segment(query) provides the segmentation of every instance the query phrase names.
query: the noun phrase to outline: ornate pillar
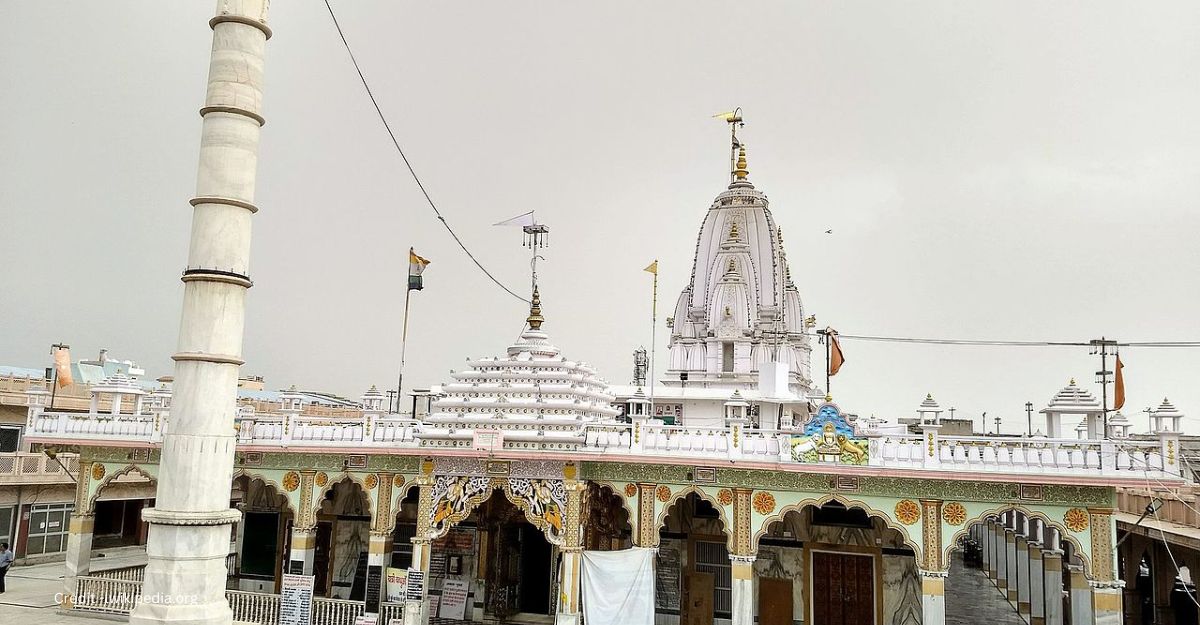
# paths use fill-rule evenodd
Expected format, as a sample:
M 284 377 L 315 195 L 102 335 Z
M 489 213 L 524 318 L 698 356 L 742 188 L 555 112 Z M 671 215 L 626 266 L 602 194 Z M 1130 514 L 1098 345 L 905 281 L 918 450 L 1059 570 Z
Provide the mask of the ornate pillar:
M 934 571 L 920 570 L 922 582 L 922 625 L 945 625 L 946 621 L 945 606 L 945 580 L 947 575 L 946 571 Z
M 586 485 L 577 481 L 577 467 L 569 462 L 564 468 L 566 495 L 566 508 L 564 516 L 562 558 L 559 573 L 559 594 L 555 619 L 556 625 L 577 625 L 580 621 L 580 609 L 583 521 L 583 497 Z
M 744 488 L 734 488 L 733 493 L 733 519 L 734 525 L 733 550 L 729 557 L 731 562 L 731 571 L 732 625 L 754 625 L 754 579 L 753 564 L 757 556 L 752 548 L 753 529 L 751 525 L 752 509 L 751 497 L 753 490 Z
M 659 534 L 656 522 L 655 507 L 655 484 L 638 483 L 638 513 L 637 536 L 635 542 L 638 547 L 655 548 L 659 546 Z
M 995 538 L 993 542 L 996 559 L 996 573 L 995 580 L 996 586 L 1002 595 L 1007 596 L 1007 584 L 1009 578 L 1007 552 L 1006 530 L 1001 519 L 997 519 L 993 527 L 993 531 Z
M 1044 574 L 1043 581 L 1043 593 L 1045 612 L 1045 625 L 1064 625 L 1063 612 L 1062 582 L 1063 568 L 1063 552 L 1053 549 L 1045 549 L 1042 553 L 1042 561 Z
M 1096 625 L 1118 625 L 1124 621 L 1123 604 L 1123 582 L 1117 579 L 1115 574 L 1117 554 L 1114 549 L 1115 522 L 1112 508 L 1088 508 L 1089 522 L 1091 529 L 1091 548 L 1093 572 L 1092 592 L 1093 596 L 1092 607 Z
M 93 469 L 92 463 L 81 457 L 78 462 L 74 511 L 70 519 L 64 580 L 64 596 L 73 596 L 76 592 L 76 577 L 89 575 L 90 570 L 90 557 L 92 545 L 94 522 L 94 511 L 90 504 L 90 483 Z
M 404 625 L 428 625 L 430 616 L 428 612 L 428 572 L 430 568 L 431 534 L 431 520 L 433 509 L 433 459 L 427 458 L 422 461 L 420 471 L 416 479 L 418 494 L 417 526 L 415 535 L 411 540 L 413 547 L 411 568 L 425 573 L 426 578 L 421 600 L 405 600 Z
M 1028 545 L 1028 557 L 1030 605 L 1029 620 L 1030 625 L 1045 625 L 1045 574 L 1041 543 L 1031 541 Z
M 1082 565 L 1066 564 L 1070 580 L 1071 625 L 1093 625 L 1093 612 L 1091 588 L 1086 576 Z
M 375 473 L 376 481 L 371 530 L 369 536 L 367 576 L 364 596 L 365 612 L 374 614 L 378 613 L 384 586 L 384 569 L 389 563 L 393 545 L 394 516 L 391 509 L 392 501 L 393 473 L 387 472 Z
M 72 596 L 76 594 L 77 577 L 86 576 L 90 573 L 90 558 L 93 540 L 94 516 L 90 511 L 82 514 L 71 514 L 65 562 L 64 586 L 63 591 L 66 596 Z
M 249 276 L 250 224 L 253 213 L 259 138 L 264 121 L 261 114 L 265 44 L 272 31 L 266 26 L 269 0 L 220 0 L 209 24 L 213 31 L 207 93 L 200 115 L 203 121 L 189 253 L 183 276 L 184 293 L 175 369 L 170 429 L 163 439 L 155 507 L 143 511 L 142 518 L 150 524 L 142 597 L 129 616 L 131 625 L 186 623 L 190 625 L 227 625 L 233 615 L 225 596 L 230 527 L 241 515 L 228 507 L 235 446 L 235 402 L 242 347 L 246 290 L 252 285 Z
M 316 522 L 312 500 L 316 470 L 301 470 L 300 475 L 300 499 L 293 521 L 288 567 L 285 572 L 300 575 L 314 575 L 316 535 Z

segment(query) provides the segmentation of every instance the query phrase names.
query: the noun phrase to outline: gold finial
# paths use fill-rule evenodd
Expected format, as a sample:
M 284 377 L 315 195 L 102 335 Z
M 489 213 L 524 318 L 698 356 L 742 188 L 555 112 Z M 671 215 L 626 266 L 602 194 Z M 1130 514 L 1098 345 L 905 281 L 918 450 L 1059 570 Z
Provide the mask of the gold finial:
M 531 300 L 530 315 L 526 318 L 531 330 L 539 330 L 544 320 L 541 314 L 540 301 L 540 296 L 537 286 L 535 286 L 533 292 Z
M 734 172 L 737 181 L 746 180 L 748 173 L 746 155 L 745 145 L 741 144 L 739 147 L 738 158 L 735 171 Z
M 735 273 L 737 269 L 736 268 L 736 263 L 734 259 L 730 257 L 728 265 L 727 273 Z
M 824 401 L 827 403 L 831 403 L 833 398 L 832 397 L 831 393 L 827 392 L 825 396 Z
M 738 227 L 737 222 L 733 222 L 731 226 L 729 234 L 729 238 L 735 240 L 740 239 L 740 233 Z
M 1076 386 L 1076 382 L 1075 378 L 1072 377 L 1069 382 L 1069 386 Z
M 931 393 L 927 393 L 926 401 L 927 400 L 931 401 L 933 400 L 932 395 Z

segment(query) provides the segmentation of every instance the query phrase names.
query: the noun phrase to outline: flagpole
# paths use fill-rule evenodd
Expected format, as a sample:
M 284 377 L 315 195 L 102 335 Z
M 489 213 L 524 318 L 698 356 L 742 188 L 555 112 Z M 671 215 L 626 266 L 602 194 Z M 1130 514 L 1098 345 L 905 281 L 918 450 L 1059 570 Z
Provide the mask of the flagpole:
M 411 285 L 407 285 L 403 318 L 402 337 L 400 368 L 398 376 L 396 402 L 396 413 L 400 414 L 400 409 L 402 397 L 402 388 L 403 372 L 405 361 L 405 357 L 410 297 L 412 289 Z M 415 419 L 415 411 L 413 417 Z
M 653 273 L 652 290 L 652 344 L 650 366 L 650 377 L 648 381 L 650 388 L 649 398 L 651 415 L 654 415 L 654 406 L 655 362 L 655 358 L 657 347 L 656 339 L 657 317 L 657 265 Z M 655 263 L 658 263 L 656 258 Z
M 832 342 L 831 336 L 827 330 L 823 333 L 825 334 L 826 356 L 826 394 L 831 396 L 831 364 Z

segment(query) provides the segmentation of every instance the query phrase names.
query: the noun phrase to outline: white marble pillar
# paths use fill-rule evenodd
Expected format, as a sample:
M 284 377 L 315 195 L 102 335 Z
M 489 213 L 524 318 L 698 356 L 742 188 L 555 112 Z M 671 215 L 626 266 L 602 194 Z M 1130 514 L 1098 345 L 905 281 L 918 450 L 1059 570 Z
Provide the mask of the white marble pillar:
M 731 591 L 732 599 L 732 625 L 754 625 L 754 579 L 753 564 L 756 558 L 755 556 L 748 556 L 730 555 L 732 570 L 732 587 Z
M 1070 579 L 1070 585 L 1071 625 L 1093 625 L 1093 611 L 1091 587 L 1087 579 L 1082 565 L 1075 565 L 1066 565 Z
M 1030 606 L 1029 621 L 1030 625 L 1045 625 L 1045 615 L 1046 611 L 1045 600 L 1045 572 L 1041 544 L 1037 542 L 1030 542 L 1028 546 L 1029 564 L 1029 580 Z
M 213 34 L 206 99 L 200 111 L 203 120 L 189 254 L 183 276 L 184 293 L 175 369 L 171 427 L 163 439 L 155 508 L 145 510 L 142 518 L 150 524 L 142 599 L 130 615 L 131 625 L 174 623 L 225 625 L 231 623 L 232 613 L 225 597 L 230 526 L 241 518 L 229 505 L 235 438 L 234 417 L 244 324 L 244 299 L 249 285 L 250 220 L 253 213 L 261 114 L 265 42 L 272 33 L 266 24 L 269 0 L 218 0 L 215 17 L 209 21 Z
M 87 576 L 90 572 L 90 559 L 93 540 L 94 514 L 72 514 L 69 523 L 69 530 L 65 562 L 64 586 L 63 591 L 66 596 L 73 596 L 76 592 L 76 578 L 82 576 Z
M 393 544 L 391 531 L 381 530 L 372 530 L 370 534 L 368 552 L 368 566 L 365 598 L 366 612 L 374 614 L 378 613 L 380 603 L 386 598 L 381 595 L 384 591 L 384 569 L 389 566 Z
M 1007 596 L 1007 586 L 1009 575 L 1008 569 L 1007 544 L 1005 537 L 1006 530 L 1001 522 L 998 521 L 994 529 L 995 539 L 994 543 L 996 556 L 996 585 L 1002 595 Z
M 421 600 L 405 600 L 404 625 L 428 625 L 430 620 L 428 593 L 428 581 L 427 579 Z M 418 537 L 412 538 L 413 547 L 412 568 L 423 571 L 428 575 L 431 551 L 431 539 Z M 479 557 L 486 557 L 485 553 Z M 421 497 L 426 497 L 423 492 Z
M 1029 623 L 1031 612 L 1031 604 L 1030 559 L 1028 547 L 1028 541 L 1025 536 L 1017 535 L 1015 539 L 1015 546 L 1017 565 L 1017 610 L 1022 619 Z
M 1063 586 L 1062 578 L 1063 572 L 1063 552 L 1052 549 L 1045 549 L 1042 553 L 1042 559 L 1044 575 L 1043 580 L 1043 594 L 1045 609 L 1045 625 L 1064 625 L 1062 592 Z
M 299 528 L 293 527 L 291 535 L 289 563 L 285 572 L 302 575 L 314 575 L 314 570 L 316 535 L 316 528 Z
M 559 581 L 560 595 L 557 602 L 558 606 L 555 617 L 555 625 L 576 625 L 581 622 L 580 608 L 582 549 L 577 547 L 563 549 L 561 564 L 559 570 Z M 734 584 L 736 589 L 736 578 Z
M 945 582 L 947 573 L 938 571 L 922 571 L 920 573 L 922 580 L 922 625 L 945 625 L 946 621 L 945 596 Z
M 1017 607 L 1017 591 L 1020 580 L 1018 566 L 1018 560 L 1016 540 L 1016 533 L 1011 529 L 1006 528 L 1004 532 L 1005 544 L 1006 572 L 1006 581 L 1005 594 L 1010 604 L 1016 609 Z
M 1095 625 L 1120 625 L 1124 622 L 1123 603 L 1123 592 L 1124 582 L 1117 580 L 1115 581 L 1091 582 L 1093 616 Z

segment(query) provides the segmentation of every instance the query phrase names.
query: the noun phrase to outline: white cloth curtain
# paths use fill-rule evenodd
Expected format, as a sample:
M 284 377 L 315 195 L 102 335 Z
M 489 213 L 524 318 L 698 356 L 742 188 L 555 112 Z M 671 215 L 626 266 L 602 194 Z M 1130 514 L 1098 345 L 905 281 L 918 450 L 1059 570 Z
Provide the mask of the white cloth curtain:
M 655 607 L 654 550 L 645 548 L 633 548 L 619 551 L 584 551 L 582 561 L 582 595 L 584 620 L 587 625 L 654 625 Z

